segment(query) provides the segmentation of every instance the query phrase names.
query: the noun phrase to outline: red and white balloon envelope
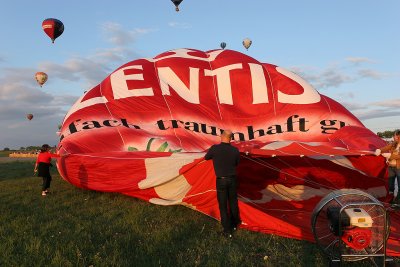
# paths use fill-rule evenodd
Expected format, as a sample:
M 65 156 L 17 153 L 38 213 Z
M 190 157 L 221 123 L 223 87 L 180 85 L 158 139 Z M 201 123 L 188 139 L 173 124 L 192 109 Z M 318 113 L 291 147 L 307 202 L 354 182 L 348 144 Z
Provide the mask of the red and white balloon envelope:
M 78 99 L 66 115 L 60 133 L 59 151 L 65 155 L 58 162 L 58 168 L 63 178 L 78 187 L 105 192 L 117 192 L 162 205 L 181 204 L 220 219 L 215 187 L 215 178 L 212 162 L 203 160 L 206 150 L 213 144 L 218 143 L 222 129 L 231 129 L 235 135 L 232 144 L 241 150 L 241 159 L 238 169 L 238 191 L 242 228 L 299 239 L 314 241 L 310 225 L 311 212 L 320 199 L 333 190 L 344 188 L 358 188 L 384 200 L 387 195 L 386 167 L 384 158 L 373 155 L 375 149 L 384 145 L 384 141 L 368 129 L 351 113 L 339 103 L 321 94 L 299 76 L 284 68 L 261 62 L 247 55 L 231 50 L 214 50 L 205 52 L 193 49 L 179 49 L 165 52 L 153 58 L 134 60 L 123 65 Z M 388 244 L 388 254 L 400 256 L 400 231 L 392 231 Z M 392 215 L 392 227 L 400 228 L 400 215 Z
M 64 25 L 60 20 L 53 18 L 47 18 L 49 19 L 45 19 L 42 23 L 42 28 L 43 30 L 48 36 L 52 41 L 53 44 L 55 40 L 55 39 L 59 37 L 64 31 Z

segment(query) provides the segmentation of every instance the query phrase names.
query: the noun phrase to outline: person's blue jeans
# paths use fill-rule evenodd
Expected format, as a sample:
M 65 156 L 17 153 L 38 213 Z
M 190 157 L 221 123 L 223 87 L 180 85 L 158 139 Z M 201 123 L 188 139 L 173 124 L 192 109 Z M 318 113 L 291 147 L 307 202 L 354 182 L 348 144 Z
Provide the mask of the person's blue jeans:
M 388 172 L 389 176 L 388 178 L 389 188 L 389 192 L 394 192 L 395 188 L 395 182 L 397 179 L 397 184 L 399 188 L 400 186 L 400 169 L 398 169 L 395 167 L 391 167 L 389 166 Z M 399 202 L 400 200 L 400 188 L 397 193 L 397 195 L 395 201 Z
M 217 177 L 216 185 L 217 191 L 217 198 L 219 206 L 220 213 L 221 219 L 221 223 L 223 227 L 225 233 L 231 233 L 233 228 L 237 226 L 240 222 L 239 210 L 238 206 L 237 193 L 237 181 L 236 176 L 231 176 L 227 177 Z

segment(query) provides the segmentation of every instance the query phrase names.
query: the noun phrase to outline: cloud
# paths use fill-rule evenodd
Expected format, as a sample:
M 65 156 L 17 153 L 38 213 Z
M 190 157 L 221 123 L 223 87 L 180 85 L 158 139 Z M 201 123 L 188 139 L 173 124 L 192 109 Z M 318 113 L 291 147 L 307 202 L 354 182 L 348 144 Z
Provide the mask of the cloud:
M 102 49 L 97 49 L 94 54 L 87 56 L 91 60 L 110 67 L 110 63 L 115 63 L 120 64 L 124 63 L 128 60 L 135 58 L 139 58 L 142 56 L 141 55 L 133 51 L 129 48 L 125 47 L 112 47 L 114 48 Z
M 354 93 L 352 92 L 348 92 L 344 93 L 339 93 L 338 95 L 340 99 L 354 99 L 356 97 Z
M 376 62 L 368 58 L 364 57 L 347 57 L 345 60 L 352 63 L 356 65 L 358 65 L 362 63 L 374 63 Z
M 77 100 L 77 96 L 67 95 L 58 95 L 56 96 L 38 89 L 38 86 L 27 86 L 25 81 L 16 82 L 12 81 L 4 82 L 4 77 L 1 77 L 2 82 L 0 85 L 0 119 L 2 127 L 0 133 L 0 149 L 5 147 L 18 148 L 21 146 L 38 145 L 42 143 L 49 143 L 56 144 L 58 137 L 55 133 L 58 125 L 62 122 L 68 108 Z M 30 122 L 25 116 L 30 113 L 35 117 Z
M 400 110 L 392 109 L 375 109 L 371 110 L 366 110 L 353 113 L 359 118 L 359 119 L 364 120 L 370 119 L 381 118 L 396 116 L 400 116 Z
M 377 80 L 385 79 L 396 74 L 385 73 L 372 69 L 359 67 L 363 63 L 376 63 L 372 60 L 367 58 L 347 58 L 345 62 L 334 64 L 322 69 L 308 66 L 299 66 L 288 68 L 301 76 L 318 90 L 323 89 L 328 89 L 337 88 L 343 84 L 356 82 L 362 80 L 372 79 Z M 400 118 L 400 98 L 393 99 L 392 95 L 388 95 L 388 100 L 376 102 L 364 103 L 355 102 L 356 98 L 353 92 L 349 91 L 343 92 L 337 92 L 337 96 L 344 101 L 340 101 L 341 104 L 358 118 L 362 121 L 371 120 L 386 121 L 384 120 L 392 121 L 394 116 L 394 121 L 398 121 Z M 382 87 L 382 93 L 384 90 Z
M 358 118 L 361 120 L 384 118 L 395 116 L 400 116 L 400 109 L 398 108 L 400 105 L 400 99 L 393 99 L 395 100 L 390 100 L 377 102 L 373 102 L 364 104 L 343 101 L 339 102 L 350 111 Z
M 108 41 L 115 45 L 113 48 L 99 48 L 93 51 L 93 53 L 85 56 L 74 55 L 74 56 L 63 63 L 47 62 L 41 62 L 38 67 L 43 71 L 51 73 L 51 79 L 59 79 L 70 82 L 85 82 L 88 87 L 93 87 L 102 81 L 109 73 L 122 64 L 132 59 L 142 57 L 127 46 L 136 41 L 136 37 L 139 35 L 148 33 L 155 30 L 151 29 L 136 29 L 129 31 L 123 30 L 121 25 L 116 23 L 109 22 L 102 25 L 102 29 L 105 34 Z
M 359 68 L 361 63 L 374 63 L 374 61 L 368 58 L 358 57 L 348 57 L 344 62 L 333 64 L 329 66 L 324 69 L 319 69 L 314 67 L 306 66 L 297 66 L 289 67 L 289 69 L 298 74 L 313 85 L 316 89 L 333 88 L 337 88 L 343 84 L 355 82 L 362 79 L 371 79 L 378 80 L 386 78 L 391 76 L 393 74 L 384 73 L 371 69 L 362 68 L 362 69 Z M 346 62 L 352 63 L 350 66 Z
M 71 82 L 85 81 L 90 84 L 93 85 L 97 84 L 108 75 L 109 70 L 105 65 L 95 61 L 88 58 L 81 58 L 77 57 L 68 60 L 64 63 L 60 64 L 52 62 L 43 62 L 39 64 L 39 68 L 47 72 L 51 72 L 51 78 L 49 75 L 49 79 L 59 79 Z
M 6 67 L 0 68 L 0 119 L 2 126 L 0 133 L 0 147 L 16 147 L 47 143 L 57 143 L 58 138 L 55 134 L 57 127 L 61 122 L 67 111 L 79 96 L 69 94 L 57 95 L 40 90 L 34 76 L 38 69 L 49 74 L 49 81 L 44 85 L 52 84 L 52 92 L 62 92 L 62 88 L 56 88 L 65 84 L 78 84 L 81 88 L 83 83 L 88 84 L 83 88 L 89 88 L 99 83 L 111 72 L 121 65 L 132 59 L 142 57 L 131 48 L 137 37 L 156 30 L 140 28 L 125 31 L 118 23 L 107 23 L 102 26 L 103 32 L 106 36 L 107 40 L 113 44 L 113 48 L 98 48 L 88 55 L 75 55 L 62 63 L 50 62 L 40 62 L 36 68 L 14 68 Z M 35 117 L 30 121 L 25 118 L 27 113 L 32 113 Z M 5 58 L 0 55 L 0 63 Z
M 383 107 L 399 109 L 400 105 L 400 99 L 391 99 L 391 100 L 375 102 L 371 103 L 374 105 Z
M 34 86 L 35 85 L 37 85 L 37 83 L 34 76 L 37 71 L 33 68 L 17 68 L 3 67 L 5 68 L 1 68 L 0 85 L 3 84 L 22 83 Z
M 191 25 L 187 23 L 174 22 L 170 22 L 169 21 L 168 26 L 175 28 L 184 29 L 188 29 L 193 27 Z
M 141 28 L 136 28 L 132 30 L 125 30 L 123 29 L 121 24 L 116 23 L 112 22 L 107 22 L 102 25 L 103 34 L 104 33 L 105 34 L 107 41 L 115 45 L 121 46 L 125 46 L 130 44 L 135 41 L 137 36 L 141 34 L 145 34 L 151 32 L 156 31 L 155 29 Z
M 291 67 L 290 70 L 297 73 L 307 81 L 313 85 L 317 90 L 320 89 L 334 87 L 338 87 L 345 83 L 353 82 L 356 79 L 345 73 L 336 67 L 330 67 L 326 69 L 321 71 L 317 71 L 309 68 L 299 67 Z
M 358 71 L 358 75 L 362 78 L 369 78 L 379 80 L 384 78 L 390 75 L 382 73 L 381 73 L 377 71 L 369 69 L 362 69 Z
M 352 102 L 340 101 L 340 104 L 347 108 L 349 110 L 353 112 L 354 111 L 360 110 L 361 111 L 365 110 L 368 107 L 364 104 L 356 103 Z
M 110 73 L 122 64 L 127 62 L 135 58 L 140 58 L 140 55 L 127 48 L 121 47 L 115 47 L 108 49 L 98 49 L 93 54 L 83 57 L 76 56 L 60 64 L 53 62 L 43 62 L 39 64 L 39 68 L 45 72 L 51 73 L 51 77 L 49 76 L 52 80 L 59 79 L 70 82 L 78 82 L 82 81 L 86 83 L 88 87 L 92 87 L 100 83 Z
M 71 106 L 78 97 L 69 95 L 61 96 L 55 96 L 32 87 L 28 87 L 24 85 L 15 83 L 10 83 L 0 85 L 0 121 L 18 121 L 25 118 L 26 114 L 30 113 L 45 118 L 57 116 L 62 116 L 66 113 L 65 106 Z
M 41 117 L 40 115 L 36 115 L 31 121 L 28 120 L 24 117 L 17 120 L 2 121 L 2 124 L 8 126 L 1 129 L 0 134 L 0 149 L 3 149 L 4 147 L 8 147 L 12 149 L 17 149 L 23 147 L 34 145 L 41 145 L 47 143 L 53 145 L 57 144 L 59 138 L 56 133 L 58 128 L 58 124 L 63 120 L 63 116 L 54 115 L 50 117 Z

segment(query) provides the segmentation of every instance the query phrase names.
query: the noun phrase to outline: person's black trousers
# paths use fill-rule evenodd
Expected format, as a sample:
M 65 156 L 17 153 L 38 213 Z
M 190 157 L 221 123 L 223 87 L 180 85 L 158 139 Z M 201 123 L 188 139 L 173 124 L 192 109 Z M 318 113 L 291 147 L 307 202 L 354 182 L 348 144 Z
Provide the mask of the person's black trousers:
M 236 176 L 231 176 L 227 177 L 217 177 L 216 181 L 217 195 L 221 219 L 221 223 L 223 227 L 225 233 L 231 233 L 233 228 L 239 224 L 240 220 L 238 204 L 237 195 L 237 181 Z
M 50 174 L 50 167 L 53 165 L 50 163 L 51 164 L 47 163 L 39 162 L 38 167 L 38 176 L 42 177 L 43 178 L 42 191 L 44 191 L 49 188 L 50 188 L 50 185 L 52 178 Z
M 43 178 L 42 191 L 44 191 L 48 189 L 49 187 L 50 189 L 50 185 L 52 178 L 50 175 L 47 175 L 42 177 Z

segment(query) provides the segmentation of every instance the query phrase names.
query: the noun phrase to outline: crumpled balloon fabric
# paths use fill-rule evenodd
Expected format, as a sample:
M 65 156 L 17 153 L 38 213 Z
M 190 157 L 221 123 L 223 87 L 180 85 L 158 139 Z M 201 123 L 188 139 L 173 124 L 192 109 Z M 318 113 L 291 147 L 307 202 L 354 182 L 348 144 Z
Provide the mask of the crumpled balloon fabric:
M 238 193 L 242 228 L 292 238 L 314 241 L 311 229 L 311 215 L 315 206 L 325 195 L 334 190 L 344 188 L 358 188 L 383 201 L 387 201 L 387 168 L 384 157 L 373 155 L 373 151 L 385 144 L 383 140 L 366 128 L 358 119 L 339 103 L 321 94 L 302 78 L 289 70 L 270 64 L 260 62 L 252 57 L 233 50 L 214 50 L 205 52 L 193 49 L 179 49 L 165 52 L 153 58 L 135 60 L 123 65 L 78 99 L 66 115 L 59 133 L 60 137 L 58 148 L 63 157 L 57 162 L 58 170 L 63 178 L 77 187 L 104 192 L 117 192 L 160 205 L 183 205 L 220 220 L 216 196 L 215 177 L 212 162 L 204 160 L 205 151 L 213 144 L 219 143 L 221 131 L 229 128 L 234 134 L 232 145 L 239 147 L 241 159 L 238 169 Z M 391 212 L 391 232 L 387 249 L 388 255 L 400 256 L 400 214 Z

